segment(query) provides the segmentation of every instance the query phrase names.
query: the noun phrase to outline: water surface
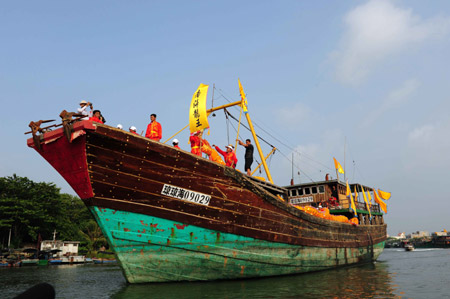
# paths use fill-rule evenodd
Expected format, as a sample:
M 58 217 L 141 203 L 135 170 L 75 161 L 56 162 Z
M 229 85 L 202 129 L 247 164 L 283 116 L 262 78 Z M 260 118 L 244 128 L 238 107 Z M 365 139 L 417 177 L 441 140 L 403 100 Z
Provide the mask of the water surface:
M 418 249 L 412 252 L 406 252 L 400 249 L 386 249 L 376 263 L 300 275 L 244 280 L 205 282 L 164 283 L 133 285 L 127 284 L 118 265 L 69 265 L 0 269 L 0 288 L 2 292 L 1 298 L 11 298 L 30 287 L 41 282 L 48 282 L 55 287 L 57 298 L 195 298 L 450 298 L 450 249 Z

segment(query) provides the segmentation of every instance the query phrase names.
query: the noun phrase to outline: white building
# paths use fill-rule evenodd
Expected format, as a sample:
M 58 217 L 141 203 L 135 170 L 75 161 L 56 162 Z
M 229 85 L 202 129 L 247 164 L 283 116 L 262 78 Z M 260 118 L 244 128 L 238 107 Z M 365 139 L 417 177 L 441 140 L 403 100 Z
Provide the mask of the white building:
M 407 236 L 409 238 L 417 238 L 428 237 L 430 236 L 429 232 L 425 231 L 417 231 L 415 232 L 414 232 Z
M 40 250 L 61 250 L 60 254 L 58 255 L 65 256 L 74 256 L 78 255 L 78 250 L 80 242 L 78 241 L 71 241 L 51 240 L 45 240 L 41 242 L 41 246 Z

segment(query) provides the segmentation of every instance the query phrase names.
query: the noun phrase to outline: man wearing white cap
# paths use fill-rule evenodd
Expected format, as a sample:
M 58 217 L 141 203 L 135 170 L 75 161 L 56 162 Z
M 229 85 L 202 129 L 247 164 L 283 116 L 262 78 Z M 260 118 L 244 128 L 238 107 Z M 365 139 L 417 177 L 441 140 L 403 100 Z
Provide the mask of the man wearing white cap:
M 238 162 L 236 155 L 234 151 L 234 146 L 230 144 L 226 146 L 226 152 L 222 151 L 218 146 L 213 145 L 218 152 L 223 155 L 225 160 L 226 166 L 233 167 L 231 168 L 236 168 L 237 160 Z
M 137 128 L 135 126 L 131 126 L 129 129 L 129 132 L 133 133 L 137 135 L 140 135 L 136 132 Z
M 92 103 L 88 102 L 84 100 L 83 99 L 80 103 L 80 108 L 77 109 L 77 111 L 80 115 L 81 114 L 86 116 L 80 119 L 84 120 L 88 120 L 91 117 L 93 116 L 92 113 L 93 108 Z M 88 113 L 87 108 L 90 107 L 90 111 Z
M 180 149 L 180 147 L 178 145 L 179 142 L 178 139 L 173 139 L 173 141 L 172 142 L 174 147 L 178 149 Z

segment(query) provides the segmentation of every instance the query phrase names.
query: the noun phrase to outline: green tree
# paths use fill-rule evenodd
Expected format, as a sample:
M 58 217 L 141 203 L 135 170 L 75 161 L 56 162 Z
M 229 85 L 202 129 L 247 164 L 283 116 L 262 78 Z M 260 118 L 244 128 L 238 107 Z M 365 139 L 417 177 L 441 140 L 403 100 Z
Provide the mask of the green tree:
M 60 194 L 58 189 L 54 184 L 48 183 L 36 183 L 26 178 L 14 175 L 11 177 L 0 178 L 0 219 L 2 219 L 0 229 L 3 236 L 7 230 L 8 234 L 11 228 L 13 232 L 13 245 L 20 246 L 25 242 L 36 242 L 38 233 L 47 234 L 51 232 L 55 227 L 55 222 L 52 216 L 58 211 Z
M 39 233 L 43 239 L 52 239 L 54 229 L 58 232 L 58 239 L 65 240 L 74 240 L 81 241 L 81 245 L 86 247 L 88 251 L 93 252 L 100 246 L 106 245 L 106 241 L 102 234 L 100 229 L 82 200 L 75 196 L 67 194 L 61 194 L 59 189 L 52 183 L 37 183 L 32 181 L 25 177 L 14 176 L 0 178 L 0 239 L 2 245 L 7 245 L 7 239 L 9 234 L 9 230 L 12 229 L 12 243 L 14 247 L 20 247 L 28 243 L 35 243 Z

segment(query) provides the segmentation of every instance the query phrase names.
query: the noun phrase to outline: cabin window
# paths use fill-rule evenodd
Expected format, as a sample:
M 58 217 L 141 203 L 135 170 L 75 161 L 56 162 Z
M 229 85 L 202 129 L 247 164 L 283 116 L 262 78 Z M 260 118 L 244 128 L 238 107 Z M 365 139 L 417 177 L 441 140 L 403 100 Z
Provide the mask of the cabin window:
M 308 188 L 304 188 L 304 193 L 307 195 L 311 194 L 311 191 L 309 187 Z
M 298 190 L 298 194 L 299 196 L 304 195 L 304 192 L 302 188 L 299 188 Z
M 292 189 L 291 192 L 291 196 L 297 196 L 297 190 L 296 189 Z
M 320 186 L 318 187 L 319 193 L 324 193 L 325 191 L 325 190 L 324 186 Z
M 317 194 L 318 192 L 317 191 L 317 187 L 315 186 L 310 188 L 312 189 L 312 194 Z

